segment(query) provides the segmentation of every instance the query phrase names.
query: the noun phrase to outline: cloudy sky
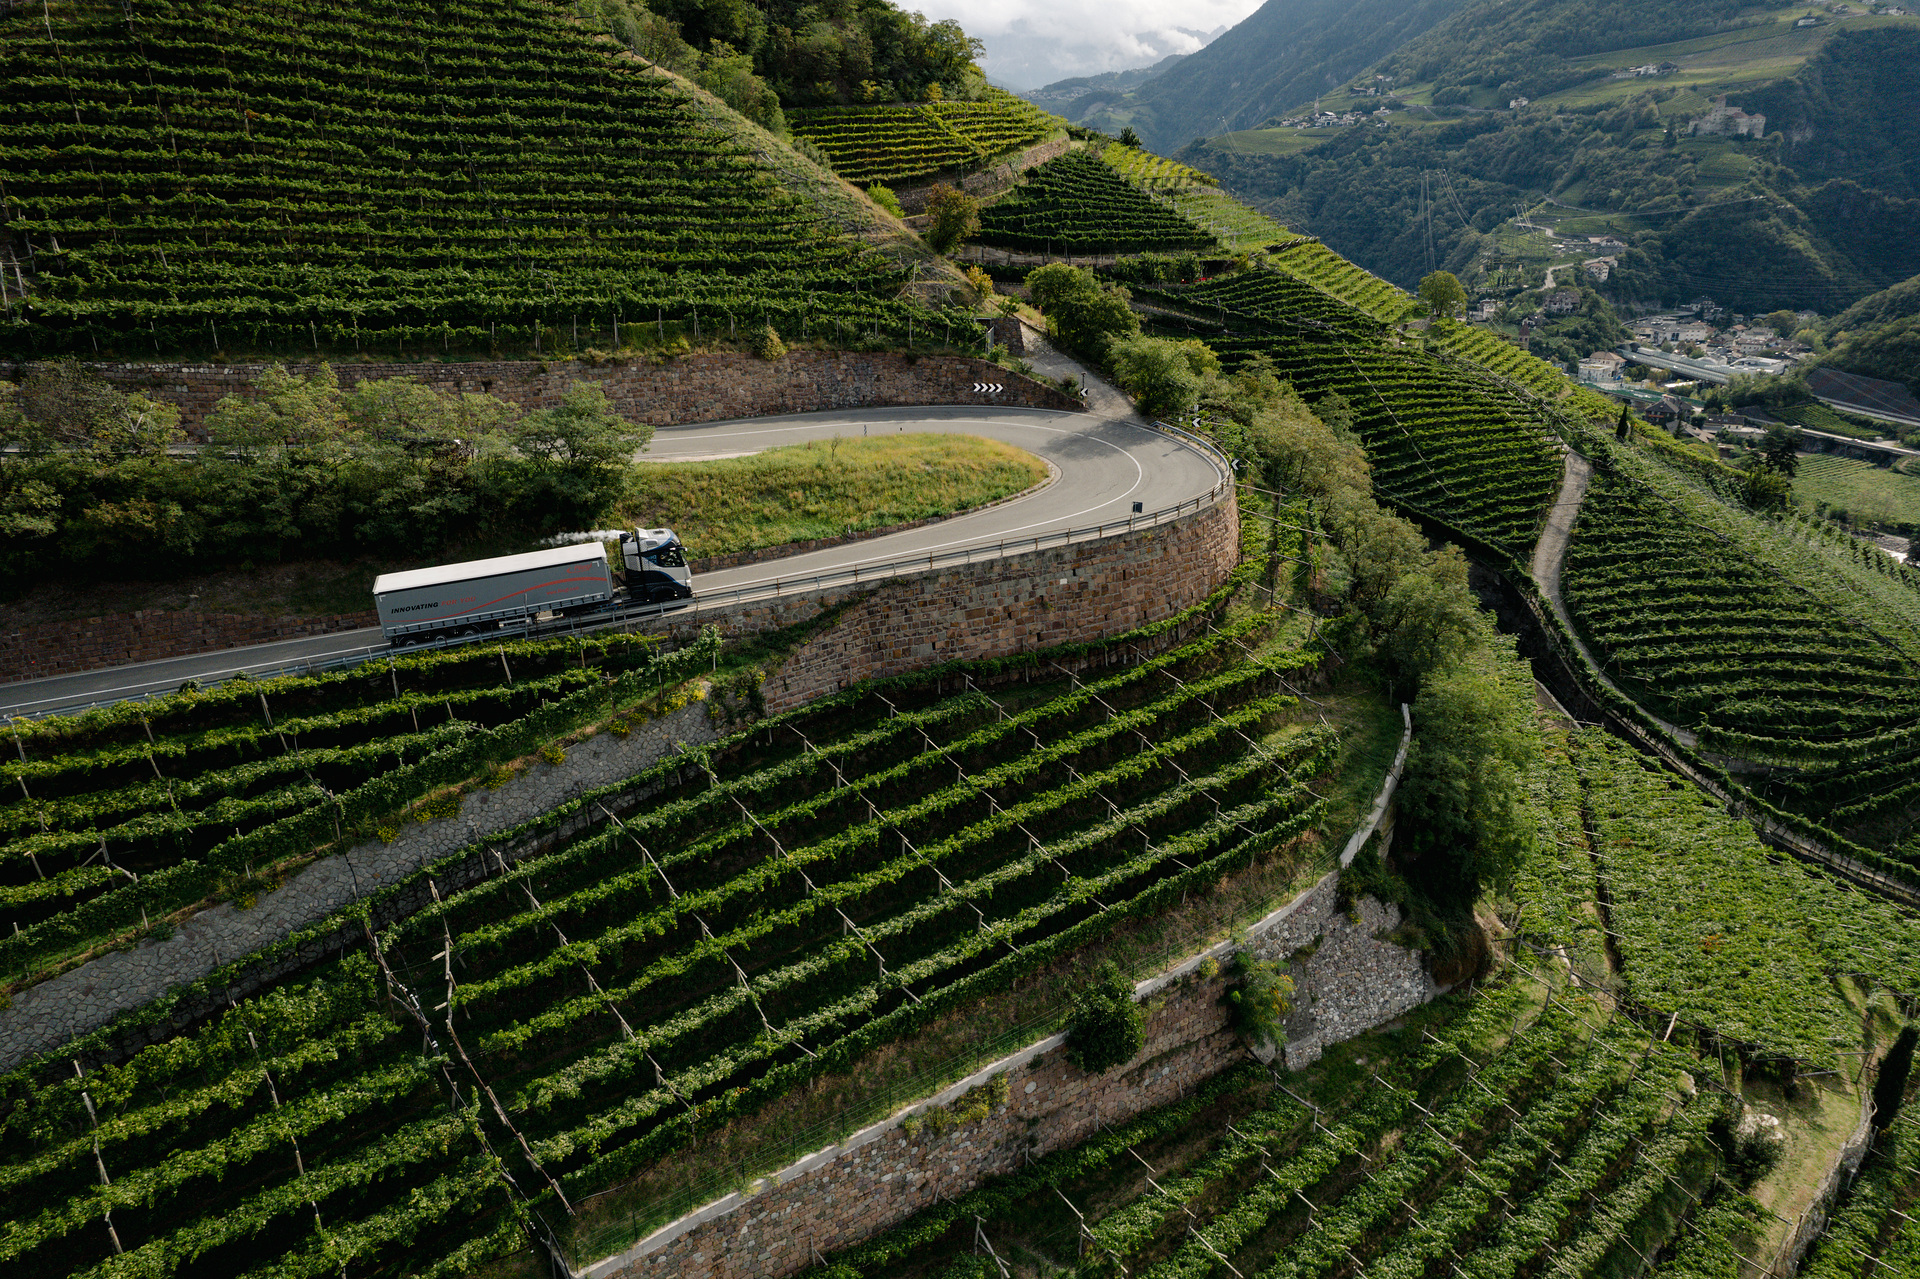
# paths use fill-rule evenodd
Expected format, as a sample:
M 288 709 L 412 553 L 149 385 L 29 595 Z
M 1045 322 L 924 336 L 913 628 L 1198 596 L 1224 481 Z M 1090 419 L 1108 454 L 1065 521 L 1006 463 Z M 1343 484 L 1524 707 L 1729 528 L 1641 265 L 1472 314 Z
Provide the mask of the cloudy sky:
M 1207 33 L 1235 24 L 1259 7 L 1260 0 L 967 0 L 904 0 L 903 8 L 920 10 L 934 20 L 953 18 L 988 47 L 981 65 L 995 81 L 1021 88 L 1033 88 L 1061 79 L 1149 65 L 1172 53 L 1189 53 L 1200 47 Z

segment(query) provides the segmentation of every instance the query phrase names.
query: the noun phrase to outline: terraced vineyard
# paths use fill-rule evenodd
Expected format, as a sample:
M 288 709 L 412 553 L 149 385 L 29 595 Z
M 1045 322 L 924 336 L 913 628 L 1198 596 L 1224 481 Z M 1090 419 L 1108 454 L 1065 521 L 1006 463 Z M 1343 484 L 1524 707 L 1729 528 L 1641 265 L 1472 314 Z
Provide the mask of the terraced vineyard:
M 0 14 L 0 108 L 10 120 L 0 157 L 10 235 L 28 264 L 29 299 L 0 318 L 0 350 L 18 355 L 67 351 L 137 358 L 204 350 L 407 350 L 421 353 L 547 345 L 577 325 L 608 345 L 615 325 L 766 317 L 786 332 L 828 319 L 905 331 L 900 269 L 839 232 L 809 203 L 781 189 L 749 149 L 707 123 L 671 79 L 610 56 L 545 0 L 475 6 L 451 0 L 279 5 L 239 0 L 217 11 L 163 0 L 77 1 L 34 16 L 15 5 Z
M 1595 484 L 1584 503 L 1563 574 L 1565 594 L 1577 623 L 1614 679 L 1660 714 L 1698 732 L 1706 748 L 1783 765 L 1761 788 L 1762 796 L 1842 830 L 1854 830 L 1876 842 L 1902 834 L 1905 813 L 1920 794 L 1910 774 L 1920 751 L 1920 666 L 1914 655 L 1919 595 L 1890 560 L 1884 567 L 1794 519 L 1767 523 L 1650 469 L 1644 459 L 1626 458 L 1636 474 Z
M 1563 373 L 1522 349 L 1502 340 L 1483 328 L 1462 323 L 1435 321 L 1427 336 L 1436 351 L 1455 358 L 1474 362 L 1499 376 L 1518 383 L 1547 399 L 1558 399 L 1569 391 L 1569 381 Z
M 1729 817 L 1717 800 L 1649 765 L 1619 741 L 1593 728 L 1580 733 L 1574 756 L 1594 835 L 1593 851 L 1607 903 L 1605 911 L 1630 996 L 1657 1017 L 1684 1015 L 1747 1060 L 1793 1061 L 1799 1070 L 1837 1070 L 1842 1051 L 1860 1038 L 1861 1012 L 1835 984 L 1859 980 L 1867 988 L 1920 997 L 1920 915 L 1766 848 L 1745 821 Z
M 1251 319 L 1285 334 L 1313 337 L 1338 336 L 1355 342 L 1376 338 L 1383 326 L 1350 306 L 1288 274 L 1265 268 L 1227 275 L 1176 290 L 1136 291 L 1138 295 L 1206 318 L 1210 313 L 1224 320 L 1230 312 L 1235 321 Z
M 562 833 L 541 853 L 461 890 L 440 884 L 435 905 L 369 938 L 368 945 L 244 999 L 212 1021 L 76 1078 L 72 1065 L 113 1040 L 104 1033 L 0 1080 L 0 1178 L 8 1187 L 0 1260 L 8 1275 L 253 1273 L 463 1274 L 484 1257 L 565 1235 L 571 1206 L 819 1074 L 1257 859 L 1323 857 L 1311 832 L 1325 808 L 1310 784 L 1334 760 L 1339 737 L 1281 687 L 1282 676 L 1311 659 L 1284 644 L 1260 658 L 1269 615 L 1252 613 L 1156 658 L 1005 705 L 910 678 L 827 698 L 569 802 L 527 828 Z
M 1583 994 L 1545 991 L 1521 978 L 1457 1003 L 1437 1026 L 1431 1009 L 1403 1031 L 1371 1039 L 1363 1067 L 1357 1053 L 1283 1081 L 1247 1067 L 1179 1103 L 936 1209 L 812 1272 L 821 1279 L 872 1279 L 928 1273 L 943 1258 L 987 1247 L 1011 1266 L 1062 1266 L 1078 1254 L 1080 1274 L 1189 1279 L 1229 1274 L 1274 1279 L 1362 1273 L 1407 1279 L 1437 1273 L 1496 1279 L 1535 1272 L 1581 1279 L 1632 1262 L 1634 1247 L 1651 1252 L 1690 1225 L 1690 1201 L 1722 1165 L 1713 1133 L 1730 1106 L 1726 1096 L 1682 1083 L 1694 1060 Z
M 1099 151 L 1100 158 L 1135 185 L 1162 197 L 1192 221 L 1217 238 L 1222 246 L 1232 253 L 1260 249 L 1297 238 L 1284 227 L 1221 191 L 1215 177 L 1144 150 L 1109 144 Z
M 973 166 L 1039 142 L 1065 122 L 1002 90 L 991 87 L 981 101 L 822 108 L 794 111 L 788 118 L 794 133 L 826 152 L 839 175 L 856 182 L 903 182 Z
M 1109 144 L 1099 150 L 1100 158 L 1129 180 L 1142 187 L 1164 190 L 1198 184 L 1218 187 L 1217 179 L 1198 170 L 1137 147 Z
M 20 797 L 0 808 L 0 834 L 6 840 L 0 894 L 9 926 L 0 940 L 0 972 L 15 978 L 70 952 L 199 900 L 224 884 L 301 860 L 357 830 L 364 839 L 422 795 L 478 775 L 707 666 L 718 636 L 670 655 L 653 656 L 647 643 L 622 636 L 583 642 L 521 642 L 496 648 L 448 650 L 330 674 L 227 683 L 216 689 L 116 707 L 73 720 L 15 724 L 16 758 L 0 764 L 7 790 Z
M 980 242 L 1005 248 L 1064 253 L 1115 253 L 1214 248 L 1216 240 L 1170 204 L 1156 201 L 1088 151 L 1076 149 L 1031 171 L 1025 183 L 982 210 Z
M 1316 240 L 1299 240 L 1272 256 L 1269 263 L 1276 269 L 1291 274 L 1386 324 L 1398 323 L 1411 315 L 1415 302 L 1410 295 L 1339 256 Z
M 1532 407 L 1495 381 L 1415 351 L 1260 336 L 1220 336 L 1161 322 L 1156 329 L 1174 336 L 1198 335 L 1231 366 L 1257 353 L 1270 357 L 1277 373 L 1311 401 L 1336 391 L 1349 401 L 1371 462 L 1375 493 L 1396 503 L 1443 520 L 1457 529 L 1517 556 L 1531 548 L 1547 507 L 1558 490 L 1562 472 L 1560 454 Z M 1236 327 L 1235 313 L 1228 311 L 1224 322 Z

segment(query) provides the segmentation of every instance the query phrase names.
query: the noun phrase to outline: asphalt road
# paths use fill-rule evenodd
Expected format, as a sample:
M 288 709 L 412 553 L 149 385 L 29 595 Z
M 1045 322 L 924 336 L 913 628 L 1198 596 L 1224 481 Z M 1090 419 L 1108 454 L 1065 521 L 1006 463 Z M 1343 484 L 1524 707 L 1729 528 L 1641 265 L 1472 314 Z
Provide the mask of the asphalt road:
M 830 549 L 695 577 L 695 607 L 705 597 L 772 581 L 1009 541 L 1126 518 L 1136 501 L 1148 513 L 1206 494 L 1223 476 L 1206 454 L 1134 420 L 1046 410 L 931 406 L 825 412 L 660 428 L 646 455 L 652 461 L 736 455 L 812 440 L 888 433 L 955 432 L 1002 440 L 1034 453 L 1054 466 L 1054 481 L 1023 497 L 913 530 Z M 378 627 L 110 668 L 0 686 L 0 714 L 42 714 L 173 690 L 191 678 L 207 682 L 240 672 L 259 675 L 306 663 L 387 648 Z

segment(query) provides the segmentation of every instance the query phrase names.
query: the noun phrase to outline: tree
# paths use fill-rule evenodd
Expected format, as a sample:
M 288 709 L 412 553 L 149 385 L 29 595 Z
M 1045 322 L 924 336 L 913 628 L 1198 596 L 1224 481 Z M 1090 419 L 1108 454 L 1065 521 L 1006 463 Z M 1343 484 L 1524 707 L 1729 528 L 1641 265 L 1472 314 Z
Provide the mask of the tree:
M 1330 391 L 1313 404 L 1313 412 L 1336 438 L 1359 444 L 1359 436 L 1356 428 L 1357 418 L 1350 401 L 1336 391 Z
M 1449 319 L 1464 306 L 1467 300 L 1465 290 L 1456 277 L 1448 271 L 1436 271 L 1424 277 L 1419 286 L 1419 298 L 1435 318 Z
M 1788 338 L 1801 327 L 1797 314 L 1793 311 L 1782 309 L 1766 315 L 1757 323 L 1770 329 L 1781 338 Z
M 1228 991 L 1226 997 L 1236 1029 L 1249 1044 L 1267 1049 L 1277 1048 L 1285 1039 L 1285 1021 L 1292 1009 L 1295 984 L 1279 962 L 1256 960 L 1245 950 L 1236 955 L 1234 971 L 1240 980 L 1238 986 Z
M 1467 560 L 1457 547 L 1447 546 L 1429 555 L 1423 571 L 1404 573 L 1391 585 L 1377 611 L 1377 622 L 1397 683 L 1418 688 L 1430 673 L 1450 664 L 1487 638 L 1488 624 L 1469 588 Z
M 958 245 L 978 232 L 980 228 L 979 206 L 974 197 L 941 182 L 931 189 L 926 204 L 928 224 L 924 237 L 928 245 L 937 253 L 944 255 L 953 251 Z
M 338 382 L 329 365 L 323 363 L 316 372 L 303 376 L 292 375 L 284 365 L 275 363 L 263 373 L 251 398 L 233 395 L 223 398 L 208 417 L 207 428 L 214 443 L 252 452 L 282 446 L 315 447 L 340 441 L 350 429 Z
M 1785 508 L 1791 500 L 1792 485 L 1787 475 L 1769 466 L 1759 466 L 1750 472 L 1744 487 L 1743 498 L 1749 506 L 1758 511 L 1777 511 Z
M 1210 349 L 1197 340 L 1175 340 L 1135 335 L 1110 339 L 1107 348 L 1108 361 L 1121 388 L 1135 398 L 1143 415 L 1168 418 L 1195 405 L 1206 374 L 1218 372 L 1220 362 Z
M 1631 430 L 1629 406 L 1623 402 L 1616 426 L 1616 439 L 1625 443 L 1629 438 Z
M 1535 751 L 1526 718 L 1528 707 L 1509 693 L 1491 663 L 1465 660 L 1430 675 L 1413 704 L 1414 741 L 1399 794 L 1400 816 L 1396 829 L 1396 858 L 1403 846 L 1411 857 L 1437 856 L 1445 860 L 1424 878 L 1438 895 L 1470 903 L 1482 885 L 1498 884 L 1511 873 L 1528 845 L 1530 827 L 1524 815 L 1520 775 Z
M 745 117 L 777 134 L 784 133 L 786 126 L 778 95 L 768 83 L 755 73 L 754 59 L 723 40 L 715 39 L 710 42 L 709 51 L 702 59 L 696 82 Z
M 1144 1014 L 1135 1000 L 1132 983 L 1110 962 L 1103 965 L 1095 977 L 1072 995 L 1065 1051 L 1069 1061 L 1090 1074 L 1100 1074 L 1131 1059 L 1145 1044 Z
M 1789 479 L 1797 475 L 1798 451 L 1803 439 L 1798 431 L 1790 427 L 1776 426 L 1769 427 L 1759 447 L 1760 458 L 1763 466 Z
M 896 217 L 902 218 L 906 216 L 903 208 L 894 192 L 889 187 L 874 181 L 866 188 L 866 193 L 873 202 Z
M 1130 294 L 1124 287 L 1103 285 L 1090 270 L 1053 263 L 1036 269 L 1025 278 L 1034 304 L 1047 316 L 1049 333 L 1070 348 L 1091 355 L 1104 354 L 1111 338 L 1128 336 L 1139 332 L 1139 320 L 1130 307 Z
M 1135 149 L 1141 149 L 1143 145 L 1141 138 L 1130 124 L 1122 129 L 1118 139 L 1121 145 Z
M 601 387 L 593 382 L 574 382 L 558 405 L 529 414 L 514 432 L 513 444 L 525 455 L 553 465 L 575 469 L 623 465 L 649 444 L 654 432 L 653 426 L 628 422 L 614 411 Z
M 1049 263 L 1029 272 L 1025 279 L 1033 305 L 1044 313 L 1057 302 L 1072 293 L 1097 289 L 1100 282 L 1091 270 L 1062 263 Z

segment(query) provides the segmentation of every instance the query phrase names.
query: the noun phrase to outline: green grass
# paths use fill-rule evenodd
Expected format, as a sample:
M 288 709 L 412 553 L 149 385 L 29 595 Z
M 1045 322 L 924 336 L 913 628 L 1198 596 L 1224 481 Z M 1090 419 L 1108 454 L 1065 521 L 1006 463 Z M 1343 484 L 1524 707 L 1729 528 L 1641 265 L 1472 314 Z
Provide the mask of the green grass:
M 695 557 L 706 557 L 871 529 L 963 511 L 1024 490 L 1046 479 L 1046 464 L 1011 445 L 975 437 L 919 434 L 810 442 L 743 457 L 694 462 L 643 464 L 635 468 L 634 491 L 621 511 L 620 523 L 674 527 Z
M 1920 523 L 1920 479 L 1864 461 L 1821 454 L 1801 455 L 1799 469 L 1792 486 L 1801 506 L 1810 509 L 1818 502 L 1825 501 L 1830 508 L 1844 508 L 1856 523 Z
M 1338 133 L 1335 129 L 1300 130 L 1291 128 L 1264 128 L 1228 133 L 1207 140 L 1208 147 L 1232 153 L 1280 156 L 1299 154 L 1316 146 Z

